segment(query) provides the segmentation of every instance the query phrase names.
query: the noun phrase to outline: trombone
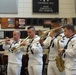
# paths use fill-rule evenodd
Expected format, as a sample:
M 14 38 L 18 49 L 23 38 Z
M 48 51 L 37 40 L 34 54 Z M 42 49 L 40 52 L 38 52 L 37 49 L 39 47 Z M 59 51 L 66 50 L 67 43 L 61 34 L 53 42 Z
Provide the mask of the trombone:
M 42 32 L 43 31 L 39 30 L 38 33 L 41 39 L 43 39 L 46 35 L 47 34 L 50 32 L 51 34 L 51 32 L 61 28 L 64 26 L 60 26 L 60 27 L 53 28 L 53 29 Z

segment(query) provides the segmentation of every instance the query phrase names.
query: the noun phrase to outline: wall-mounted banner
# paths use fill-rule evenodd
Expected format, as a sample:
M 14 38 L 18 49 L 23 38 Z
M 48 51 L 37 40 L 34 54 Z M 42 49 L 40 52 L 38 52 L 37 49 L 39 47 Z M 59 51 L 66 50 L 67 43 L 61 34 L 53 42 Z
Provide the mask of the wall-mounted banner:
M 59 0 L 33 0 L 33 5 L 32 3 L 33 7 L 33 13 L 53 13 L 58 14 L 59 12 Z

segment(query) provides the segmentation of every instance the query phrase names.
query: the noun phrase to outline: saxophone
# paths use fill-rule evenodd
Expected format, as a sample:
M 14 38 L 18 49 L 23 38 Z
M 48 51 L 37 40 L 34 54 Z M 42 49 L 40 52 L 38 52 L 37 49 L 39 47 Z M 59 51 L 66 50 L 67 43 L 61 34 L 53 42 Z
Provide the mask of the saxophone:
M 64 71 L 65 67 L 64 66 L 64 60 L 62 58 L 62 54 L 60 53 L 59 52 L 58 56 L 55 57 L 56 65 L 58 69 L 60 72 Z M 59 41 L 58 39 L 58 48 L 60 48 Z
M 60 72 L 64 71 L 65 67 L 64 66 L 64 60 L 62 59 L 62 55 L 61 54 L 57 54 L 59 55 L 55 57 L 55 59 L 57 67 Z

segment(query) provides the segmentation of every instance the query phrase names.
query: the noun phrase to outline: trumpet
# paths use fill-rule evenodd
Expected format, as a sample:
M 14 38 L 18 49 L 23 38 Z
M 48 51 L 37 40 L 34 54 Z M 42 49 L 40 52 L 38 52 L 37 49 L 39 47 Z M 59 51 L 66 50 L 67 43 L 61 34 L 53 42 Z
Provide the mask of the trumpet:
M 0 44 L 1 44 L 5 42 L 3 39 L 1 42 L 0 40 Z
M 29 37 L 28 35 L 21 43 L 11 49 L 16 52 L 18 49 L 22 47 L 23 42 L 25 42 Z
M 41 39 L 42 39 L 50 32 L 51 34 L 52 31 L 56 31 L 58 29 L 62 28 L 64 26 L 60 26 L 60 27 L 53 28 L 53 29 L 42 32 L 43 31 L 39 30 L 38 33 Z
M 25 47 L 24 46 L 20 44 L 24 44 L 22 43 L 25 42 L 28 38 L 29 40 L 29 36 L 27 37 L 22 41 L 24 42 L 22 42 L 18 45 L 14 47 L 13 48 L 12 50 L 16 52 L 18 50 L 21 48 Z M 35 42 L 39 42 L 40 38 L 36 38 L 32 44 L 37 43 Z M 26 44 L 29 45 L 31 43 Z
M 3 41 L 0 41 L 0 45 L 5 43 L 5 40 L 1 40 Z M 13 39 L 14 38 L 9 38 L 11 39 L 7 41 L 9 41 Z

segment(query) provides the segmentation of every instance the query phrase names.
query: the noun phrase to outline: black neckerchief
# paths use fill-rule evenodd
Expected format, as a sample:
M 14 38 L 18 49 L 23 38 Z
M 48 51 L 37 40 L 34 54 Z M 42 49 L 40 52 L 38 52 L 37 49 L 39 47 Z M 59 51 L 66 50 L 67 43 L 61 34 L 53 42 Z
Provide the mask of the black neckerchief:
M 27 48 L 27 53 L 28 51 L 28 50 L 32 43 L 34 39 L 33 39 L 28 43 L 30 43 Z M 31 50 L 32 55 L 33 53 L 33 51 Z
M 64 46 L 64 50 L 62 52 L 62 56 L 64 53 L 64 58 L 66 56 L 65 51 L 67 49 L 68 45 L 72 38 L 74 38 L 74 34 L 75 35 L 74 33 L 69 39 L 65 47 Z
M 53 49 L 54 45 L 54 42 L 53 42 L 56 37 L 57 39 L 57 35 L 58 36 L 63 32 L 59 32 L 61 33 L 56 34 L 54 39 L 52 39 L 50 43 L 49 48 L 49 50 L 51 45 Z
M 74 39 L 74 35 L 76 34 L 73 34 L 68 41 L 65 47 L 63 48 L 66 49 L 67 49 L 68 44 L 73 37 Z
M 11 45 L 10 44 L 10 49 L 13 43 L 14 45 L 20 41 L 13 41 Z M 10 50 L 8 51 L 13 53 L 13 50 L 8 49 Z

